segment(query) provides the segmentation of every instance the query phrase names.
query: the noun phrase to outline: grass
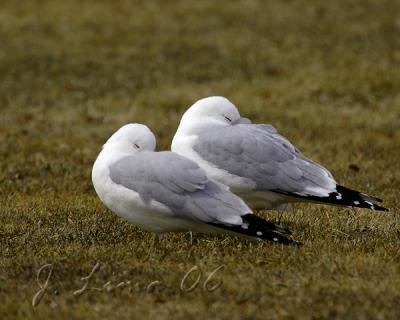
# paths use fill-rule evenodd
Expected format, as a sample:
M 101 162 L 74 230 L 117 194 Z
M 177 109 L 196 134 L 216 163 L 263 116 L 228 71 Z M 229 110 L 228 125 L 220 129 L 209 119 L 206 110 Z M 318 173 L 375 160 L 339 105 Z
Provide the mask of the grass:
M 226 319 L 398 319 L 400 315 L 400 234 L 399 209 L 400 169 L 400 37 L 399 3 L 395 1 L 232 1 L 224 5 L 214 1 L 24 1 L 0 3 L 0 251 L 0 318 L 5 319 L 168 319 L 211 318 Z M 224 95 L 237 105 L 243 115 L 257 122 L 271 123 L 308 156 L 328 167 L 341 184 L 381 197 L 391 212 L 385 213 L 297 203 L 290 213 L 262 212 L 257 213 L 274 221 L 279 219 L 294 232 L 294 238 L 305 243 L 300 249 L 265 243 L 255 244 L 231 237 L 194 234 L 192 242 L 189 233 L 167 235 L 160 244 L 154 245 L 150 234 L 115 216 L 97 198 L 90 179 L 91 167 L 103 143 L 114 131 L 127 122 L 146 123 L 157 136 L 159 150 L 168 149 L 182 113 L 197 99 L 214 94 Z M 33 308 L 32 299 L 40 288 L 36 280 L 38 268 L 51 263 L 53 270 L 43 297 Z M 185 293 L 180 290 L 181 279 L 195 265 L 203 271 L 200 283 L 192 292 Z M 211 293 L 202 288 L 206 277 L 221 264 L 210 285 L 222 279 L 222 286 Z M 77 297 L 73 293 L 84 285 L 82 278 L 89 274 L 98 261 L 101 265 L 89 281 L 89 290 Z M 39 282 L 44 285 L 49 268 L 42 270 Z M 196 279 L 196 272 L 187 277 L 186 288 Z M 148 286 L 157 279 L 161 284 Z

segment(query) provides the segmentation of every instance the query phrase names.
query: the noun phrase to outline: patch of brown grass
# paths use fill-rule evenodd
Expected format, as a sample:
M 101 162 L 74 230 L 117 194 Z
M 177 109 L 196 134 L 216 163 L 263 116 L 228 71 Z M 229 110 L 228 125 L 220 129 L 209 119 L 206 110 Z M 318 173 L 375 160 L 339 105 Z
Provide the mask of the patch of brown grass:
M 284 1 L 279 2 L 239 1 L 223 5 L 213 1 L 42 1 L 1 2 L 0 14 L 0 183 L 0 318 L 36 319 L 189 318 L 248 319 L 398 319 L 400 315 L 399 195 L 400 183 L 400 79 L 399 5 L 394 1 Z M 295 205 L 291 213 L 283 213 L 281 220 L 304 245 L 299 249 L 266 243 L 254 244 L 227 236 L 193 235 L 193 244 L 188 233 L 167 235 L 159 245 L 154 245 L 151 235 L 120 219 L 105 208 L 94 192 L 90 177 L 91 167 L 102 145 L 114 131 L 127 122 L 146 123 L 157 136 L 159 150 L 168 149 L 182 114 L 196 99 L 215 94 L 224 95 L 237 105 L 243 115 L 257 122 L 271 123 L 307 155 L 328 167 L 341 184 L 382 197 L 391 211 L 384 213 L 305 204 Z M 38 305 L 32 308 L 32 298 L 40 289 L 36 279 L 38 268 L 49 263 L 54 267 L 46 291 Z M 193 292 L 183 293 L 180 288 L 182 277 L 195 265 L 203 271 L 200 283 Z M 207 276 L 221 264 L 213 279 L 224 281 L 213 293 L 202 288 Z M 100 267 L 89 281 L 89 290 L 77 297 L 72 293 L 83 286 L 81 278 L 87 276 L 99 260 Z M 265 217 L 275 221 L 281 216 L 280 212 L 259 212 Z M 45 283 L 49 270 L 44 268 L 40 278 L 41 286 Z M 156 280 L 162 283 L 147 290 L 148 285 Z M 196 274 L 190 274 L 187 286 L 195 280 Z

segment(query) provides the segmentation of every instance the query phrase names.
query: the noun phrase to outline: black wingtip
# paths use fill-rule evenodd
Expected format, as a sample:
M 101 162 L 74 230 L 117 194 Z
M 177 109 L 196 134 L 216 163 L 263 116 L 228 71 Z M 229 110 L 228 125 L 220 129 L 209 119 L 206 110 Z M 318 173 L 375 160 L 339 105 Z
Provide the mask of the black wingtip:
M 340 200 L 353 207 L 365 208 L 378 211 L 390 211 L 386 208 L 378 205 L 371 202 L 372 201 L 378 202 L 382 202 L 382 200 L 376 197 L 347 188 L 337 184 L 336 188 L 336 192 L 333 193 L 333 195 L 336 199 L 339 195 Z M 331 197 L 332 194 L 328 195 Z
M 259 240 L 267 240 L 276 243 L 280 243 L 290 245 L 300 246 L 302 244 L 300 242 L 290 239 L 279 233 L 290 234 L 292 233 L 289 230 L 264 219 L 258 217 L 252 214 L 247 214 L 241 217 L 243 221 L 242 225 L 238 225 L 230 226 L 222 224 L 212 223 L 208 223 L 222 229 L 228 230 L 235 233 L 253 238 Z
M 255 226 L 260 226 L 263 228 L 268 228 L 274 231 L 276 231 L 283 234 L 290 235 L 293 233 L 288 229 L 282 226 L 269 221 L 263 219 L 253 214 L 247 214 L 242 216 L 242 218 L 246 223 L 251 224 Z
M 260 239 L 263 240 L 268 240 L 277 243 L 279 243 L 287 245 L 293 245 L 299 247 L 303 244 L 302 243 L 295 240 L 290 239 L 284 236 L 277 234 L 276 234 L 272 237 L 272 241 L 269 237 L 263 238 Z
M 306 195 L 287 192 L 279 190 L 275 190 L 275 192 L 281 193 L 289 196 L 314 202 L 325 204 L 330 204 L 343 206 L 350 207 L 356 207 L 369 209 L 379 211 L 389 211 L 388 209 L 382 206 L 372 203 L 372 201 L 381 202 L 383 201 L 378 198 L 344 187 L 340 185 L 336 185 L 336 191 L 332 192 L 327 196 L 323 197 L 312 195 Z

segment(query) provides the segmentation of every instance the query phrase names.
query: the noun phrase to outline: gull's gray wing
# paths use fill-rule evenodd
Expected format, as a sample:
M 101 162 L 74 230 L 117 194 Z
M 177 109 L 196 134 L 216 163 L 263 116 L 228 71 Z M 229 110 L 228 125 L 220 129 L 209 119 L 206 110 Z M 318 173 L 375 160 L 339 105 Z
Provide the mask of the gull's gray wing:
M 320 195 L 321 190 L 328 188 L 332 189 L 336 184 L 332 176 L 327 169 L 307 158 L 285 138 L 277 133 L 274 127 L 267 125 L 261 125 L 241 123 L 205 131 L 199 134 L 198 138 L 193 148 L 200 156 L 217 167 L 226 170 L 232 174 L 250 179 L 256 184 L 256 189 L 267 190 L 304 195 Z
M 173 213 L 183 218 L 210 223 L 240 224 L 243 220 L 239 217 L 252 212 L 241 199 L 215 182 L 208 180 L 204 171 L 194 162 L 175 153 L 167 152 L 145 152 L 127 156 L 114 163 L 110 166 L 110 176 L 113 182 L 137 192 L 145 203 L 150 204 L 154 200 L 166 205 Z
M 281 243 L 298 245 L 299 243 L 287 238 L 275 231 L 289 234 L 290 231 L 263 219 L 256 217 L 241 199 L 229 191 L 229 189 L 207 178 L 205 173 L 196 163 L 173 152 L 145 152 L 134 155 L 129 155 L 117 161 L 110 166 L 110 178 L 115 183 L 137 192 L 144 202 L 150 206 L 153 200 L 163 204 L 179 217 L 206 223 L 222 229 L 259 239 L 264 239 Z

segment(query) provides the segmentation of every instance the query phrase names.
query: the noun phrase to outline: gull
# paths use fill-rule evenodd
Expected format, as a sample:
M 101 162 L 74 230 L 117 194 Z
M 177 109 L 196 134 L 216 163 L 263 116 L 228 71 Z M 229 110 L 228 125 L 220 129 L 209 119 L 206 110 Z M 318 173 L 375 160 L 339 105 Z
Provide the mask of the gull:
M 197 162 L 206 172 L 209 177 L 229 187 L 231 191 L 237 194 L 253 209 L 277 209 L 288 210 L 290 202 L 312 202 L 350 207 L 357 207 L 385 211 L 389 210 L 371 202 L 382 202 L 377 198 L 339 185 L 328 170 L 319 164 L 307 158 L 272 126 L 267 124 L 252 124 L 249 119 L 241 117 L 236 107 L 227 98 L 216 96 L 202 99 L 193 104 L 183 115 L 176 133 L 172 141 L 171 150 Z
M 147 126 L 140 124 L 127 124 L 122 127 L 111 136 L 104 145 L 93 166 L 92 173 L 92 179 L 94 187 L 101 201 L 114 213 L 141 228 L 154 233 L 156 239 L 160 239 L 165 232 L 193 231 L 207 233 L 226 233 L 246 237 L 252 240 L 269 240 L 275 242 L 289 244 L 298 244 L 298 242 L 289 239 L 280 233 L 291 234 L 288 230 L 256 216 L 241 198 L 230 192 L 228 188 L 208 178 L 205 172 L 193 161 L 170 151 L 155 152 L 156 141 L 154 135 Z

